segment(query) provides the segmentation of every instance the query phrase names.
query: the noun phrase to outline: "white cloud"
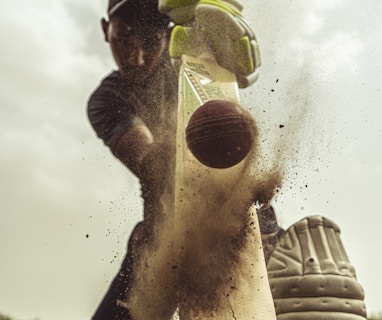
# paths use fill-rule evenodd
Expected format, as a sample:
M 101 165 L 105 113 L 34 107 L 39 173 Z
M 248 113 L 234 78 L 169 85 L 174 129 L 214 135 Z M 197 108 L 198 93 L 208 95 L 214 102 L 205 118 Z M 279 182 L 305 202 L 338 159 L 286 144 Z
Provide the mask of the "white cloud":
M 313 12 L 309 12 L 306 16 L 303 22 L 303 28 L 304 32 L 308 35 L 313 35 L 318 33 L 322 28 L 324 24 L 324 19 L 315 13 Z
M 317 0 L 319 1 L 315 1 L 309 2 L 309 5 L 316 9 L 320 10 L 321 11 L 325 11 L 337 9 L 340 9 L 344 7 L 344 0 Z
M 74 19 L 69 14 L 65 7 L 64 2 L 59 0 L 34 2 L 34 6 L 26 6 L 21 0 L 15 0 L 8 4 L 6 10 L 7 14 L 2 17 L 1 24 L 3 29 L 8 30 L 11 45 L 4 48 L 8 53 L 7 58 L 13 60 L 10 67 L 19 72 L 30 72 L 39 75 L 39 81 L 57 81 L 71 83 L 78 81 L 78 75 L 82 75 L 90 70 L 95 73 L 98 73 L 105 68 L 105 62 L 94 56 L 84 54 L 84 49 L 87 42 L 87 31 L 79 29 Z M 99 21 L 95 19 L 95 23 Z
M 95 138 L 86 119 L 86 101 L 91 91 L 104 73 L 109 71 L 108 60 L 85 50 L 89 34 L 87 29 L 81 29 L 66 7 L 67 3 L 59 0 L 26 2 L 22 0 L 14 0 L 8 3 L 0 2 L 0 27 L 4 30 L 6 45 L 2 46 L 0 84 L 0 142 L 2 146 L 0 171 L 1 179 L 0 190 L 2 195 L 0 225 L 0 247 L 3 271 L 0 275 L 0 282 L 4 285 L 0 288 L 1 312 L 25 318 L 38 317 L 45 319 L 74 319 L 87 318 L 97 302 L 87 300 L 95 294 L 75 296 L 72 287 L 78 287 L 81 291 L 87 285 L 82 282 L 83 266 L 87 265 L 87 274 L 99 279 L 107 272 L 112 273 L 98 284 L 97 289 L 101 292 L 106 281 L 112 277 L 114 266 L 109 263 L 118 245 L 116 237 L 119 232 L 120 218 L 109 213 L 119 211 L 108 202 L 121 197 L 123 186 L 128 183 L 127 172 L 120 167 L 111 167 L 110 162 L 115 161 Z M 83 16 L 98 26 L 99 1 L 83 1 L 82 5 L 89 7 L 89 15 Z M 53 282 L 64 289 L 56 298 L 51 295 Z M 111 228 L 113 236 L 105 239 L 106 228 Z M 88 244 L 96 244 L 99 250 L 88 250 Z M 89 232 L 93 238 L 89 241 L 84 237 Z M 107 183 L 110 177 L 114 177 L 112 186 Z M 60 311 L 63 305 L 69 314 Z M 57 272 L 61 267 L 60 276 L 57 280 Z M 30 265 L 27 273 L 24 265 Z M 85 251 L 88 255 L 85 260 L 83 256 Z
M 363 44 L 357 33 L 352 31 L 350 32 L 340 32 L 331 36 L 323 42 L 321 46 L 317 48 L 314 54 L 316 61 L 322 66 L 321 70 L 329 76 L 333 76 L 336 72 L 341 71 L 345 75 L 349 73 L 353 75 L 359 71 L 361 62 L 360 55 L 363 50 Z

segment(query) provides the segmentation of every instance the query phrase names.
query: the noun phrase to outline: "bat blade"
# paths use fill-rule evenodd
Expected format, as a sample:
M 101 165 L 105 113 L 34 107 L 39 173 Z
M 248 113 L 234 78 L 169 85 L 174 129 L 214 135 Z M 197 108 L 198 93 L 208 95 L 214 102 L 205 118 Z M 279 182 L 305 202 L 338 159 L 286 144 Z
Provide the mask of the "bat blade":
M 205 58 L 199 58 L 183 55 L 179 79 L 179 103 L 177 125 L 177 151 L 176 160 L 177 166 L 176 170 L 177 172 L 176 176 L 183 177 L 185 168 L 184 164 L 187 164 L 188 170 L 192 169 L 202 171 L 212 171 L 205 167 L 200 165 L 198 161 L 191 153 L 186 144 L 185 131 L 191 115 L 201 106 L 208 101 L 213 100 L 225 100 L 240 104 L 239 91 L 235 75 L 227 70 L 219 66 L 213 59 Z
M 181 266 L 180 291 L 179 318 L 192 320 L 201 319 L 232 319 L 233 315 L 238 319 L 257 319 L 276 320 L 273 302 L 268 282 L 255 206 L 248 208 L 249 190 L 248 180 L 244 178 L 248 173 L 251 161 L 250 157 L 229 169 L 214 169 L 203 165 L 193 156 L 186 143 L 186 127 L 191 116 L 201 105 L 210 100 L 225 100 L 240 104 L 239 91 L 235 75 L 217 64 L 214 60 L 207 57 L 194 57 L 183 55 L 179 76 L 179 102 L 177 120 L 175 193 L 174 232 L 178 234 L 175 247 L 180 256 Z M 229 240 L 241 232 L 235 228 L 243 228 L 248 224 L 254 227 L 250 234 L 245 240 L 242 248 L 236 249 Z M 231 260 L 224 257 L 232 255 L 236 257 Z

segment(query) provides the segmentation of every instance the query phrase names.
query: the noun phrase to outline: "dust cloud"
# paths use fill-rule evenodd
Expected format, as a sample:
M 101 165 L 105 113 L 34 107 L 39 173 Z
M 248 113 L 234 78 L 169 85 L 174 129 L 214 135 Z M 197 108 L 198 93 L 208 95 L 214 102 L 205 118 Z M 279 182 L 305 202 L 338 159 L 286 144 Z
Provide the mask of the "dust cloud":
M 134 287 L 129 293 L 130 307 L 136 319 L 171 319 L 178 308 L 180 319 L 275 319 L 273 303 L 269 287 L 262 248 L 260 229 L 256 213 L 256 206 L 272 201 L 285 187 L 285 183 L 292 183 L 302 168 L 313 167 L 323 150 L 324 138 L 322 124 L 327 115 L 316 108 L 318 103 L 310 99 L 319 88 L 309 87 L 311 70 L 305 68 L 289 83 L 286 103 L 287 112 L 283 112 L 273 119 L 278 130 L 271 131 L 254 124 L 254 143 L 250 155 L 238 165 L 228 169 L 211 169 L 199 164 L 188 155 L 176 164 L 182 164 L 177 170 L 174 195 L 165 194 L 162 200 L 165 215 L 155 223 L 152 236 L 146 245 L 140 247 L 141 253 L 137 263 Z M 176 141 L 185 141 L 183 129 Z M 299 95 L 299 89 L 304 85 L 304 94 Z M 321 143 L 316 143 L 318 135 Z
M 324 90 L 321 83 L 317 81 L 317 70 L 310 63 L 303 63 L 296 72 L 288 74 L 275 81 L 273 89 L 268 98 L 268 107 L 264 105 L 252 111 L 253 116 L 259 120 L 259 167 L 266 171 L 275 172 L 279 180 L 279 188 L 273 197 L 274 201 L 285 192 L 295 188 L 297 183 L 302 183 L 307 176 L 311 177 L 318 174 L 318 168 L 330 161 L 333 139 L 330 135 L 336 122 L 336 117 L 332 106 L 328 106 L 325 101 Z M 250 97 L 246 99 L 247 105 L 251 103 Z M 267 99 L 262 99 L 265 104 Z M 304 185 L 310 182 L 305 181 Z
M 138 245 L 140 253 L 135 266 L 134 288 L 130 289 L 128 297 L 129 305 L 135 319 L 171 319 L 178 307 L 180 319 L 274 319 L 273 302 L 269 288 L 256 211 L 256 205 L 270 201 L 281 184 L 282 172 L 277 168 L 261 167 L 257 127 L 253 121 L 254 144 L 251 151 L 244 161 L 233 167 L 224 170 L 208 168 L 197 162 L 189 152 L 182 161 L 183 166 L 177 168 L 174 197 L 166 193 L 162 199 L 162 204 L 165 209 L 163 217 L 155 222 L 153 234 L 148 242 Z M 184 129 L 179 134 L 178 141 L 184 141 Z
M 316 124 L 320 116 L 315 108 L 317 101 L 313 102 L 310 97 L 315 96 L 314 91 L 319 89 L 309 85 L 311 70 L 305 67 L 288 82 L 284 110 L 272 118 L 274 130 L 258 125 L 257 116 L 253 126 L 254 143 L 250 154 L 240 164 L 224 170 L 208 168 L 197 162 L 185 146 L 185 129 L 177 130 L 177 144 L 175 181 L 167 181 L 167 185 L 175 185 L 173 192 L 165 192 L 161 200 L 163 215 L 152 223 L 150 233 L 143 232 L 137 237 L 144 241 L 136 242 L 136 254 L 133 285 L 128 291 L 127 301 L 134 319 L 171 319 L 177 309 L 180 319 L 275 319 L 273 302 L 269 287 L 261 240 L 260 228 L 255 207 L 272 201 L 283 188 L 287 180 L 291 183 L 302 165 L 311 166 L 314 162 L 318 146 L 315 137 L 321 133 Z M 298 90 L 304 86 L 303 94 Z

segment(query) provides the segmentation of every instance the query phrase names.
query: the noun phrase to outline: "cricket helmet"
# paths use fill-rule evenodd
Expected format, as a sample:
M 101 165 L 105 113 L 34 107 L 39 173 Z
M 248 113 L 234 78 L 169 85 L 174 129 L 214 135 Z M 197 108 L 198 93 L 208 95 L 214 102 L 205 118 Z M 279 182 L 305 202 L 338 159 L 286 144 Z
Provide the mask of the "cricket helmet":
M 152 25 L 155 24 L 163 25 L 167 25 L 170 21 L 167 15 L 166 15 L 158 11 L 158 1 L 156 0 L 109 0 L 108 9 L 107 11 L 110 18 L 111 17 L 122 14 L 124 18 L 130 19 L 134 19 L 147 22 Z

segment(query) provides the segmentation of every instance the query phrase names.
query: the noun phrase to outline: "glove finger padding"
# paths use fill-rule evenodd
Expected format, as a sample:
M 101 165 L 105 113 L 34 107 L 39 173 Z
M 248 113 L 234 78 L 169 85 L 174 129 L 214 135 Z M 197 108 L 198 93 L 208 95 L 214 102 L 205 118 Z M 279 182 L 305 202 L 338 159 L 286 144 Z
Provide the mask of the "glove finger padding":
M 340 229 L 335 223 L 328 219 L 320 216 L 313 216 L 304 219 L 291 226 L 281 238 L 279 243 L 274 251 L 267 264 L 268 274 L 278 320 L 297 320 L 301 319 L 320 320 L 366 320 L 366 312 L 363 289 L 356 279 L 355 270 L 349 260 L 340 237 Z
M 259 49 L 254 34 L 247 24 L 239 11 L 234 7 L 224 1 L 208 0 L 201 0 L 195 9 L 195 22 L 208 36 L 209 41 L 217 61 L 220 65 L 236 74 L 239 83 L 239 87 L 246 87 L 253 83 L 258 77 L 256 70 L 261 65 Z

